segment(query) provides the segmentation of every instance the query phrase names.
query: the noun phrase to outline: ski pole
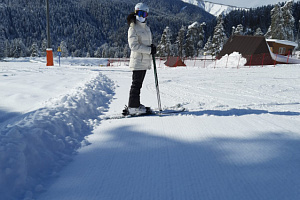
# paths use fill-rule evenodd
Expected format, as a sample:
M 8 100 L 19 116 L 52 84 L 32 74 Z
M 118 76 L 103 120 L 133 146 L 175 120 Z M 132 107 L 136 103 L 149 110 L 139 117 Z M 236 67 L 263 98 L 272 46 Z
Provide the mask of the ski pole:
M 154 73 L 155 81 L 157 96 L 159 110 L 160 112 L 162 111 L 161 106 L 161 102 L 159 88 L 157 73 L 156 65 L 155 56 L 156 55 L 152 54 L 154 69 Z

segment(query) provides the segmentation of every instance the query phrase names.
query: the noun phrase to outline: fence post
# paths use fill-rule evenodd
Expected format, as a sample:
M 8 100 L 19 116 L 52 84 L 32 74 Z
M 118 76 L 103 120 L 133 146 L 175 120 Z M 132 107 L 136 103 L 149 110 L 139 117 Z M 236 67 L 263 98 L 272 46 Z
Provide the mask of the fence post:
M 252 61 L 253 55 L 251 55 L 249 69 L 252 63 Z
M 287 64 L 288 64 L 290 53 L 290 51 L 289 51 L 287 60 Z
M 176 68 L 178 65 L 179 57 L 178 55 L 176 63 Z
M 161 61 L 161 57 L 159 57 L 159 67 L 160 69 Z
M 205 67 L 206 57 L 206 53 L 205 55 L 204 62 L 204 69 Z
M 228 61 L 229 57 L 229 55 L 227 55 L 227 59 L 225 68 L 227 68 Z
M 238 70 L 240 61 L 241 56 L 239 54 L 239 58 L 237 68 Z
M 264 62 L 265 54 L 264 52 L 262 62 L 262 68 L 264 66 Z
M 216 67 L 217 57 L 215 57 L 215 63 L 214 70 Z

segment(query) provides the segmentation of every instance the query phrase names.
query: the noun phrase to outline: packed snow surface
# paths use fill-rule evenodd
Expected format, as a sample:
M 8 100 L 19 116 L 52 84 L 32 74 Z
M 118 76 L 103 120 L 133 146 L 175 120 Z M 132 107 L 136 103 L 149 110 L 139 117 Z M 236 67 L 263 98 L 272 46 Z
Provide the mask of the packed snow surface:
M 18 62 L 14 60 L 0 63 L 1 102 L 0 107 L 1 130 L 0 139 L 0 199 L 76 200 L 123 199 L 133 200 L 148 199 L 166 200 L 171 199 L 248 200 L 256 199 L 271 200 L 298 200 L 300 196 L 299 190 L 300 180 L 299 164 L 300 156 L 300 65 L 285 65 L 248 67 L 236 64 L 243 59 L 236 53 L 228 56 L 229 60 L 226 66 L 219 62 L 194 60 L 186 61 L 187 67 L 169 68 L 163 65 L 164 61 L 157 60 L 159 82 L 162 104 L 166 108 L 179 104 L 183 105 L 188 111 L 167 116 L 150 116 L 108 120 L 102 120 L 104 116 L 113 116 L 120 113 L 127 101 L 131 80 L 131 72 L 126 63 L 113 63 L 111 67 L 100 67 L 97 61 L 86 59 L 83 64 L 73 65 L 69 59 L 60 67 L 45 67 L 45 63 L 25 60 Z M 157 104 L 153 70 L 147 72 L 140 99 L 144 105 L 156 108 Z

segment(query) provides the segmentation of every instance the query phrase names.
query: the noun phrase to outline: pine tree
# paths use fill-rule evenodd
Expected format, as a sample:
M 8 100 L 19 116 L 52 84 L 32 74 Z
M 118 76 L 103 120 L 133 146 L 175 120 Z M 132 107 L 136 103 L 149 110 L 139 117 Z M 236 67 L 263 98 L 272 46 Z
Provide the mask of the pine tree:
M 254 32 L 254 36 L 263 36 L 264 35 L 261 29 L 262 28 L 257 28 L 255 34 Z
M 102 53 L 100 54 L 102 54 L 102 58 L 109 58 L 109 47 L 107 43 L 106 43 L 102 45 L 101 46 L 100 48 Z
M 73 52 L 72 53 L 72 57 L 81 57 L 82 54 L 80 50 L 76 49 L 78 50 L 76 50 Z
M 184 47 L 185 51 L 186 57 L 194 57 L 196 53 L 196 51 L 199 35 L 198 31 L 199 29 L 199 24 L 196 22 L 194 23 L 188 27 L 187 33 L 186 36 L 186 42 Z
M 101 51 L 100 47 L 98 47 L 94 54 L 94 55 L 96 58 L 100 58 L 101 56 Z
M 126 44 L 123 51 L 123 58 L 128 58 L 130 55 L 130 49 L 128 44 Z
M 184 47 L 185 31 L 185 26 L 182 25 L 181 29 L 179 30 L 178 35 L 175 42 L 175 46 L 177 50 L 177 54 L 181 59 L 184 55 Z
M 172 52 L 171 35 L 172 36 L 170 28 L 167 26 L 164 30 L 162 36 L 161 35 L 161 40 L 158 46 L 157 47 L 157 52 L 159 56 L 163 57 L 167 56 L 168 58 L 171 54 Z
M 289 40 L 294 41 L 294 32 L 293 34 L 295 20 L 292 14 L 293 5 L 293 1 L 289 1 L 282 7 L 281 8 L 279 4 L 274 5 L 276 6 L 271 10 L 271 24 L 265 36 L 266 37 L 272 39 Z
M 45 57 L 46 55 L 47 43 L 47 39 L 43 39 L 41 47 L 41 56 Z
M 288 1 L 282 8 L 282 16 L 284 20 L 284 32 L 285 30 L 286 37 L 285 39 L 290 41 L 294 41 L 294 28 L 295 20 L 292 14 L 293 14 L 293 1 Z
M 19 38 L 17 38 L 13 40 L 12 49 L 12 56 L 16 58 L 23 57 L 28 55 L 27 51 L 28 53 L 28 51 L 25 46 L 21 39 Z
M 0 29 L 0 60 L 5 57 L 5 47 L 4 42 L 5 40 L 4 35 L 4 31 Z
M 119 47 L 115 47 L 114 50 L 114 58 L 120 58 L 121 57 L 121 53 Z
M 225 30 L 223 25 L 224 23 L 223 16 L 221 15 L 219 15 L 217 19 L 217 24 L 214 30 L 214 34 L 212 40 L 212 47 L 211 54 L 214 56 L 218 55 L 219 53 L 223 47 L 227 39 L 228 39 L 225 33 Z
M 10 40 L 5 40 L 4 45 L 4 57 L 13 57 L 12 54 L 11 45 L 9 41 Z
M 234 35 L 244 35 L 244 28 L 242 24 L 240 24 L 235 28 L 234 33 Z
M 61 51 L 61 57 L 68 57 L 69 55 L 68 48 L 67 50 L 67 45 L 65 41 L 61 41 L 60 45 Z M 76 56 L 78 54 L 76 51 Z
M 30 54 L 31 57 L 39 57 L 39 53 L 38 46 L 36 42 L 34 42 L 31 47 L 30 50 L 31 53 Z
M 298 29 L 297 38 L 298 45 L 297 49 L 300 50 L 300 21 L 299 19 L 298 25 L 299 25 Z M 300 57 L 300 54 L 299 55 Z
M 210 36 L 207 41 L 207 42 L 204 47 L 203 49 L 205 54 L 207 55 L 211 55 L 212 53 L 212 41 L 211 36 Z
M 199 36 L 197 46 L 197 56 L 199 56 L 200 51 L 203 47 L 204 45 L 205 35 L 205 31 L 206 23 L 204 22 L 200 25 L 199 30 Z
M 235 26 L 232 26 L 231 33 L 231 35 L 234 35 L 236 29 Z

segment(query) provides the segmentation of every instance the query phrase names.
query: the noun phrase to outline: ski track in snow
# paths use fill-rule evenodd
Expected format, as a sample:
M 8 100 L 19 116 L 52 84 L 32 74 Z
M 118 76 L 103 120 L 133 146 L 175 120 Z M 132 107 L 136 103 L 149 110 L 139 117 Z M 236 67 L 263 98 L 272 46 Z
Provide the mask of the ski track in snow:
M 121 199 L 136 200 L 206 199 L 211 200 L 271 200 L 298 200 L 300 196 L 299 188 L 300 182 L 299 164 L 300 160 L 300 65 L 279 65 L 274 67 L 211 68 L 188 67 L 184 68 L 157 68 L 163 107 L 170 107 L 179 103 L 187 107 L 187 112 L 165 116 L 151 116 L 101 121 L 101 116 L 119 114 L 127 102 L 131 80 L 131 71 L 126 67 L 64 66 L 60 69 L 54 68 L 38 69 L 47 76 L 37 79 L 43 74 L 31 75 L 38 80 L 30 83 L 24 77 L 24 88 L 28 90 L 28 102 L 35 92 L 25 85 L 35 85 L 44 79 L 41 86 L 54 91 L 38 98 L 41 102 L 32 105 L 24 104 L 1 116 L 5 121 L 0 124 L 0 199 L 49 200 L 57 199 L 62 200 L 117 200 Z M 157 107 L 156 93 L 154 83 L 153 71 L 149 70 L 146 76 L 142 91 L 141 101 L 145 106 Z M 6 84 L 5 97 L 11 98 L 8 85 L 15 79 L 9 74 L 28 75 L 25 71 L 33 72 L 30 67 L 19 68 L 9 63 L 4 63 L 4 67 L 0 65 L 2 84 Z M 56 74 L 54 81 L 61 80 L 61 87 L 50 86 L 51 78 L 45 79 L 52 73 Z M 73 83 L 76 79 L 82 81 L 73 87 L 67 88 L 67 82 Z M 62 73 L 74 77 L 64 81 Z M 14 68 L 15 73 L 9 73 L 8 67 Z M 15 87 L 20 95 L 24 95 Z M 7 104 L 6 111 L 11 108 Z M 14 97 L 12 101 L 19 102 Z M 58 95 L 53 96 L 56 90 Z

